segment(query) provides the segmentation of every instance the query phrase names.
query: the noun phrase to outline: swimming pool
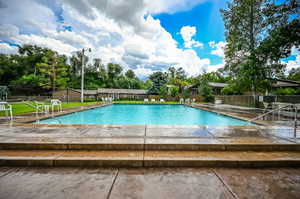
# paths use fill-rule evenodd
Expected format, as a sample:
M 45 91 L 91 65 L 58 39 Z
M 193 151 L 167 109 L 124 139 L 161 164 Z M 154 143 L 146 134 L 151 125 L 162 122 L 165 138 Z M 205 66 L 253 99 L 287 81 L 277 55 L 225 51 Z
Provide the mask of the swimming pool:
M 43 120 L 35 123 L 46 124 L 86 124 L 129 125 L 145 124 L 152 125 L 202 125 L 225 126 L 244 126 L 255 125 L 248 122 L 230 117 L 198 109 L 183 105 L 162 105 L 128 104 L 114 104 L 106 106 L 78 112 Z

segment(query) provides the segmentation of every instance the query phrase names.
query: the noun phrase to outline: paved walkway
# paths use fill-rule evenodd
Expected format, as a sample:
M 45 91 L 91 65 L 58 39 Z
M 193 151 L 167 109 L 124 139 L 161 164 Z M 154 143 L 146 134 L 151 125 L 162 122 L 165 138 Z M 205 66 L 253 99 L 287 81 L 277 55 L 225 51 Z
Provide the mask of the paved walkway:
M 289 144 L 300 143 L 300 128 L 297 133 L 297 139 L 294 139 L 294 134 L 293 129 L 267 126 L 256 126 L 226 127 L 210 126 L 206 127 L 200 126 L 174 126 L 176 125 L 155 126 L 139 125 L 135 126 L 117 125 L 104 125 L 102 126 L 98 126 L 48 127 L 26 127 L 22 126 L 18 127 L 14 127 L 0 126 L 0 143 L 8 141 L 11 142 L 33 142 L 72 143 L 70 142 L 81 143 L 102 142 L 105 137 L 109 142 L 109 139 L 118 138 L 135 140 L 136 143 L 153 143 L 157 142 L 164 143 L 193 143 L 197 142 L 210 144 L 223 143 L 235 143 L 239 144 L 243 143 L 262 144 L 262 143 L 269 144 Z
M 167 168 L 153 169 L 100 169 L 48 168 L 12 168 L 2 167 L 0 170 L 0 199 L 63 199 L 67 198 L 102 199 L 117 199 L 121 198 L 144 199 L 178 199 L 222 199 L 250 198 L 257 199 L 263 198 L 266 199 L 286 199 L 299 198 L 300 194 L 300 170 L 287 168 L 269 169 L 247 169 L 209 168 L 189 168 L 171 169 Z

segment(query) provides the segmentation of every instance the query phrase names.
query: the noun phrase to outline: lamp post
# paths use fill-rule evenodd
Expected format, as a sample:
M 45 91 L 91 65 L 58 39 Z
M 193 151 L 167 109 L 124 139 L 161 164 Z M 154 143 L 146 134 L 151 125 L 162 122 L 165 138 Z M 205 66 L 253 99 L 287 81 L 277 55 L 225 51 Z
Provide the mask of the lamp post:
M 84 101 L 84 69 L 85 65 L 84 60 L 84 56 L 85 50 L 89 50 L 87 51 L 91 52 L 91 48 L 85 49 L 84 47 L 82 50 L 82 58 L 81 62 L 82 60 L 82 64 L 81 79 L 81 103 L 85 102 Z

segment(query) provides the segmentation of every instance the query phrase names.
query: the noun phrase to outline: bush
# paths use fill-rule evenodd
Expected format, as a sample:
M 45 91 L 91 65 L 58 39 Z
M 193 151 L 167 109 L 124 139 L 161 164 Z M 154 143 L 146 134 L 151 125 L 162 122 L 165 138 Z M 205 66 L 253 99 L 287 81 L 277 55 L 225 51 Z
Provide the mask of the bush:
M 168 90 L 166 86 L 161 86 L 159 90 L 159 94 L 161 98 L 166 98 L 168 94 Z
M 183 91 L 183 98 L 185 99 L 190 97 L 190 90 L 187 89 Z
M 179 92 L 179 87 L 175 86 L 172 86 L 170 89 L 170 94 L 173 98 L 174 97 L 178 96 Z
M 199 94 L 203 96 L 201 97 L 203 97 L 205 102 L 214 102 L 215 97 L 214 97 L 212 88 L 207 85 L 204 86 L 200 88 L 199 89 Z
M 97 101 L 93 98 L 84 98 L 84 102 L 92 102 Z
M 275 92 L 276 95 L 296 95 L 297 93 L 297 91 L 295 89 L 291 88 L 283 88 L 279 89 L 276 91 Z
M 234 84 L 229 84 L 231 85 L 226 86 L 221 90 L 221 94 L 224 95 L 238 95 L 242 94 L 239 88 Z

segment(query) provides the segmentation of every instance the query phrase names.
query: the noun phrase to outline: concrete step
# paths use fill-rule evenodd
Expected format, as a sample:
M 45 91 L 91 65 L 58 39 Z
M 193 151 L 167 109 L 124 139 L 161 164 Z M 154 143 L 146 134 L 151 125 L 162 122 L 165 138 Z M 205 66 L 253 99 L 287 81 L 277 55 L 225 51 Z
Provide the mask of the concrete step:
M 12 139 L 3 140 L 0 143 L 0 150 L 94 150 L 119 150 L 150 151 L 155 150 L 168 151 L 172 150 L 185 151 L 300 151 L 300 144 L 286 141 L 276 142 L 255 142 L 243 139 L 244 140 L 234 140 L 226 139 L 222 140 L 212 139 L 153 139 L 133 138 L 103 138 L 101 139 L 91 139 L 73 140 L 69 139 L 51 140 L 24 139 L 20 140 Z
M 300 166 L 300 152 L 227 152 L 195 151 L 123 151 L 95 151 L 49 150 L 51 151 L 43 150 L 0 150 L 0 166 L 36 166 L 59 167 L 209 167 L 274 167 L 278 166 L 282 167 L 289 166 Z

